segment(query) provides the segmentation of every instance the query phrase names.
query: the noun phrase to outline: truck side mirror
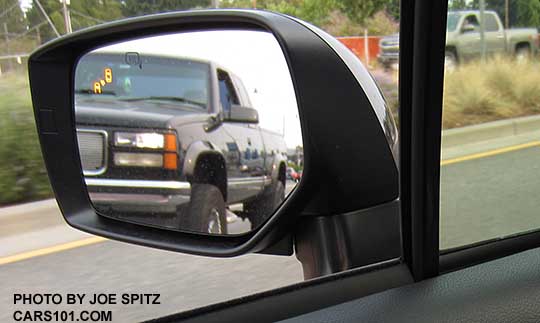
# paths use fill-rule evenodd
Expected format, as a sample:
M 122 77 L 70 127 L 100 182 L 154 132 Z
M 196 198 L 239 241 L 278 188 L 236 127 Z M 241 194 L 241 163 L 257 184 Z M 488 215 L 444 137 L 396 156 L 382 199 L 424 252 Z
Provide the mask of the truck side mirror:
M 259 119 L 257 110 L 253 108 L 236 105 L 232 105 L 228 115 L 225 116 L 225 121 L 235 122 L 248 123 L 252 123 L 256 124 L 259 123 Z
M 476 29 L 475 25 L 474 25 L 470 23 L 465 23 L 464 25 L 463 23 L 462 30 L 461 28 L 462 33 L 474 32 Z

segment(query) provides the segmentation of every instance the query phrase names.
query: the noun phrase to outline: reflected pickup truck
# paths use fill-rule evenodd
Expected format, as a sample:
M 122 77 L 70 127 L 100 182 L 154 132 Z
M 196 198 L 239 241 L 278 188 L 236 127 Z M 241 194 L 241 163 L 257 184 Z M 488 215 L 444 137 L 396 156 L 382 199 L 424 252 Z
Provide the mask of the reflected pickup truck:
M 226 209 L 232 204 L 243 204 L 243 215 L 249 219 L 253 227 L 259 225 L 284 200 L 286 173 L 286 145 L 281 134 L 261 129 L 257 111 L 253 109 L 247 92 L 240 78 L 212 62 L 185 58 L 145 55 L 137 53 L 96 52 L 85 55 L 77 66 L 75 80 L 75 114 L 81 163 L 90 197 L 95 207 L 103 213 L 129 218 L 137 212 L 141 216 L 151 216 L 154 224 L 157 217 L 167 214 L 177 215 L 173 225 L 201 232 L 226 234 Z
M 480 11 L 472 10 L 468 11 L 449 11 L 447 21 L 447 29 L 445 53 L 445 67 L 451 68 L 462 62 L 481 57 L 482 53 L 481 23 Z M 534 28 L 520 28 L 504 29 L 497 12 L 486 10 L 484 14 L 484 37 L 486 54 L 491 56 L 506 53 L 514 56 L 518 59 L 528 58 L 538 53 L 538 30 Z M 387 68 L 398 62 L 399 54 L 399 34 L 381 38 L 378 59 L 383 66 Z

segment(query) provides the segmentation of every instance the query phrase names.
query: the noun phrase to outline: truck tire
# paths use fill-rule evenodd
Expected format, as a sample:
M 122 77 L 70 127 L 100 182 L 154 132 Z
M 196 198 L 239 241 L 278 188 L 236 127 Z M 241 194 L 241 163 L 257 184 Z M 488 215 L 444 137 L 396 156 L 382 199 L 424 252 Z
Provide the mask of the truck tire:
M 515 53 L 515 57 L 516 61 L 520 62 L 524 62 L 528 61 L 531 55 L 531 51 L 529 46 L 519 46 L 518 48 L 517 46 Z
M 210 184 L 192 184 L 191 199 L 187 211 L 181 215 L 180 224 L 180 229 L 190 231 L 213 234 L 227 234 L 226 205 L 222 194 L 218 187 Z
M 453 71 L 457 67 L 458 63 L 457 57 L 454 51 L 450 50 L 446 50 L 445 53 L 445 57 L 444 66 L 446 71 Z
M 244 209 L 246 216 L 250 221 L 252 230 L 255 229 L 263 223 L 277 208 L 285 198 L 285 188 L 282 182 L 278 180 L 273 183 L 259 196 L 253 200 L 247 203 L 244 203 Z

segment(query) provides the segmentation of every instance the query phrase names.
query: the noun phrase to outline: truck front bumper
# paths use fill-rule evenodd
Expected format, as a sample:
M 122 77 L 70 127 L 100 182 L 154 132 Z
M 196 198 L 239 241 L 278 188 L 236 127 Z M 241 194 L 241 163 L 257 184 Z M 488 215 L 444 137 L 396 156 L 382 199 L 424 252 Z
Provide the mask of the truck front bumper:
M 85 178 L 90 198 L 95 207 L 99 209 L 110 209 L 120 212 L 176 214 L 178 207 L 190 202 L 191 186 L 190 182 L 174 181 L 134 180 L 118 179 Z

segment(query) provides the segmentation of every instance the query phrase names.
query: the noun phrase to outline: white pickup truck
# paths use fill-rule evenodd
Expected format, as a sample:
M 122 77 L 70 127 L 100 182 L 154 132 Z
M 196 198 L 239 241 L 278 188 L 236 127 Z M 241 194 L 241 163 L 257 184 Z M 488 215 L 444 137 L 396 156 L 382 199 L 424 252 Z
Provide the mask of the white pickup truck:
M 445 57 L 445 64 L 447 67 L 455 65 L 458 62 L 464 61 L 478 57 L 482 55 L 481 32 L 481 23 L 480 11 L 476 10 L 469 11 L 454 11 L 448 13 L 446 46 Z M 519 59 L 530 57 L 538 52 L 538 30 L 535 28 L 522 28 L 504 29 L 500 19 L 496 12 L 492 11 L 484 11 L 484 36 L 486 55 L 493 55 L 501 53 L 507 53 L 515 56 Z

